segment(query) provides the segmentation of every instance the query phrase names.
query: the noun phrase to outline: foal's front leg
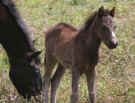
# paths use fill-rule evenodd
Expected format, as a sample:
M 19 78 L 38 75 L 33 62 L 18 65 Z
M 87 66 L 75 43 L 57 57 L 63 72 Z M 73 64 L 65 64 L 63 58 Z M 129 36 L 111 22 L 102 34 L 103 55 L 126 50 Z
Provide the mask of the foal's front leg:
M 80 76 L 81 76 L 80 71 L 75 68 L 72 68 L 72 93 L 70 103 L 77 103 L 78 101 L 78 87 Z
M 95 69 L 95 67 L 91 67 L 93 68 L 89 68 L 89 70 L 85 73 L 87 78 L 87 83 L 89 94 L 89 100 L 92 102 L 90 103 L 95 103 L 95 96 L 94 83 L 96 74 Z

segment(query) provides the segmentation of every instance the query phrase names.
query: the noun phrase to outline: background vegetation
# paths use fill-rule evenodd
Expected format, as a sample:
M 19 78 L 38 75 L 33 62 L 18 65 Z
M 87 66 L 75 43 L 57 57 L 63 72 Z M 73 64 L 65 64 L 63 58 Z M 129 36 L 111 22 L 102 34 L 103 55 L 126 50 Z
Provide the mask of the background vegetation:
M 116 7 L 116 15 L 115 20 L 117 27 L 116 33 L 119 41 L 119 46 L 114 50 L 109 50 L 103 43 L 101 49 L 102 52 L 100 61 L 96 68 L 97 68 L 96 85 L 97 103 L 135 103 L 135 28 L 134 30 L 135 24 L 135 0 L 14 0 L 21 14 L 29 29 L 32 33 L 32 38 L 37 40 L 36 41 L 35 45 L 37 49 L 43 50 L 42 56 L 41 54 L 43 60 L 44 56 L 44 49 L 45 51 L 44 42 L 44 33 L 49 27 L 54 25 L 60 22 L 66 22 L 74 25 L 75 27 L 80 28 L 83 24 L 86 19 L 93 11 L 97 10 L 102 5 L 110 9 L 114 6 Z M 25 100 L 19 96 L 17 100 L 14 96 L 18 96 L 18 94 L 11 83 L 8 76 L 8 69 L 9 65 L 8 63 L 8 59 L 5 52 L 1 46 L 0 49 L 0 103 L 37 103 L 33 99 L 29 102 Z M 68 70 L 61 83 L 61 84 L 57 99 L 57 103 L 68 103 L 70 98 L 71 90 L 71 76 Z M 88 103 L 88 95 L 85 77 L 83 76 L 80 81 L 80 94 L 79 103 Z M 43 75 L 44 71 L 44 67 L 42 66 L 41 70 Z

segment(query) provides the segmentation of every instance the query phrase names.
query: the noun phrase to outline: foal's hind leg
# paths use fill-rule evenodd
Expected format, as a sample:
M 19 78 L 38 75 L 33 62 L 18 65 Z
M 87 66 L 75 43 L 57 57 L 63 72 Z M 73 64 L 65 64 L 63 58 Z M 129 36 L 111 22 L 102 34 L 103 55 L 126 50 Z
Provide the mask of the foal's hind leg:
M 60 81 L 65 71 L 65 70 L 61 64 L 59 64 L 55 73 L 51 81 L 51 103 L 56 103 L 56 93 L 60 83 Z
M 85 72 L 87 79 L 87 83 L 89 94 L 89 101 L 90 99 L 91 103 L 95 103 L 95 97 L 94 84 L 96 72 L 95 71 L 95 67 L 91 68 L 90 67 L 88 71 L 86 71 L 86 74 Z
M 78 88 L 79 80 L 81 75 L 80 71 L 76 68 L 72 68 L 72 93 L 70 103 L 77 103 L 78 101 Z
M 48 94 L 49 90 L 48 92 L 49 89 L 51 77 L 51 75 L 53 71 L 53 69 L 56 63 L 53 57 L 52 56 L 48 56 L 47 54 L 45 64 L 45 69 L 44 80 L 43 84 L 44 84 L 43 88 L 44 86 L 44 101 L 43 99 L 44 103 L 48 103 Z

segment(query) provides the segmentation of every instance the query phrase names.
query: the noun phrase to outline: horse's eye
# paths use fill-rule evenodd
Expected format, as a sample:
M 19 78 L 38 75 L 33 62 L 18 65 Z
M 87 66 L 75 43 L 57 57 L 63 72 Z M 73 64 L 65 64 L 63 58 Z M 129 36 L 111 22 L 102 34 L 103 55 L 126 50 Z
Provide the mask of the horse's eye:
M 41 60 L 37 59 L 36 62 L 36 64 L 41 64 Z

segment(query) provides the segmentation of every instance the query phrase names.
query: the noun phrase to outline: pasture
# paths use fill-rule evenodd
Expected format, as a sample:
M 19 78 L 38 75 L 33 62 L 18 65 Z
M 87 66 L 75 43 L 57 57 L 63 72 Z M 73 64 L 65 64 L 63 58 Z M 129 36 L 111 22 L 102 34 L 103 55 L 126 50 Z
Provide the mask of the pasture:
M 44 39 L 45 31 L 50 27 L 60 22 L 66 22 L 72 24 L 76 27 L 81 27 L 89 15 L 103 5 L 106 8 L 110 9 L 115 6 L 116 8 L 116 14 L 115 21 L 117 25 L 117 30 L 116 28 L 115 34 L 117 35 L 119 44 L 117 48 L 113 50 L 109 50 L 103 43 L 100 51 L 102 51 L 100 60 L 96 68 L 96 72 L 97 72 L 95 85 L 96 89 L 96 97 L 97 103 L 135 103 L 135 45 L 135 1 L 133 0 L 77 0 L 74 3 L 73 0 L 14 0 L 22 16 L 28 27 L 30 32 L 32 33 L 31 37 L 35 40 L 35 47 L 38 49 L 43 51 L 41 55 L 42 59 L 42 65 L 41 70 L 44 75 L 44 66 L 43 62 L 44 56 Z M 0 103 L 36 103 L 33 98 L 30 102 L 25 100 L 21 97 L 18 97 L 17 101 L 15 101 L 15 96 L 19 96 L 17 92 L 11 83 L 9 79 L 8 74 L 9 70 L 7 69 L 9 66 L 8 59 L 6 54 L 2 47 L 0 47 Z M 59 90 L 57 98 L 57 103 L 68 103 L 70 99 L 71 89 L 71 75 L 69 71 L 67 71 L 62 80 Z M 88 103 L 88 93 L 85 76 L 83 76 L 80 81 L 79 90 L 79 103 Z M 40 100 L 43 97 L 39 97 Z

